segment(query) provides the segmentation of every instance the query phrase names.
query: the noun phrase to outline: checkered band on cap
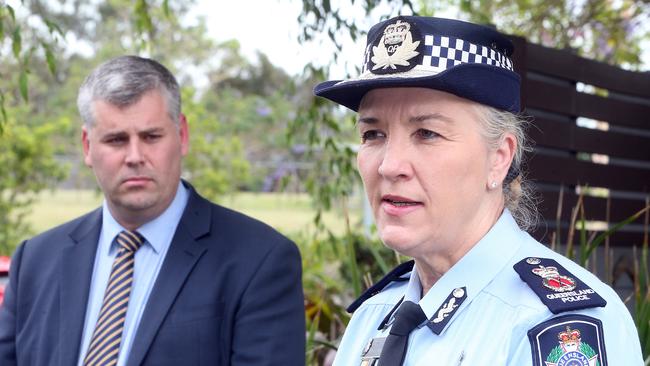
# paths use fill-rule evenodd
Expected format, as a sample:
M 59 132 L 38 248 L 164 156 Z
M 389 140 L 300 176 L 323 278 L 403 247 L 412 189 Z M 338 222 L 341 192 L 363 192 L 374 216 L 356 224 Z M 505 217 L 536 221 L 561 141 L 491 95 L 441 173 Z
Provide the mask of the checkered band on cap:
M 458 38 L 435 35 L 425 35 L 425 50 L 422 63 L 423 66 L 429 66 L 443 70 L 462 64 L 470 63 L 492 65 L 513 71 L 513 63 L 508 57 L 494 49 L 484 46 L 471 43 Z
M 465 64 L 483 64 L 497 67 L 513 71 L 513 63 L 511 59 L 504 54 L 492 48 L 472 43 L 459 38 L 437 35 L 424 35 L 424 50 L 421 64 L 417 65 L 416 68 L 419 72 L 428 71 L 436 74 L 458 65 Z M 364 59 L 362 72 L 367 79 L 367 75 L 372 49 L 372 43 L 365 48 Z M 393 73 L 392 76 L 398 76 Z

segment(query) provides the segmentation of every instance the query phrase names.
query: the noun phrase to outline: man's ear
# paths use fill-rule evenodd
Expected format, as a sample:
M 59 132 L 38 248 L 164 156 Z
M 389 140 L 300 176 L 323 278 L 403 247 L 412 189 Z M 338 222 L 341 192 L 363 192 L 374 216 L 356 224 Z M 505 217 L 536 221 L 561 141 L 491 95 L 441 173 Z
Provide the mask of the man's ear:
M 181 113 L 179 119 L 179 127 L 181 143 L 181 150 L 182 156 L 186 155 L 189 149 L 189 128 L 187 122 L 186 116 L 185 115 Z
M 83 127 L 82 125 L 82 142 L 84 157 L 84 162 L 88 167 L 92 167 L 92 162 L 90 150 L 89 132 L 88 128 L 84 125 Z

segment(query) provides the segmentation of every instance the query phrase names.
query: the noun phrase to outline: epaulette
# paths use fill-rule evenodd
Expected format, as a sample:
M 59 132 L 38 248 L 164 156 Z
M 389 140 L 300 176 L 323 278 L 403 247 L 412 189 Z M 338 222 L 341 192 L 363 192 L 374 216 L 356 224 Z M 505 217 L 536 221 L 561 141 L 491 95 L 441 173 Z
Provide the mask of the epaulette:
M 597 307 L 603 307 L 607 304 L 603 298 L 587 285 L 568 271 L 553 259 L 530 257 L 522 260 L 513 266 L 515 270 L 523 280 L 549 309 L 552 313 L 557 314 L 568 311 Z
M 388 285 L 392 282 L 408 281 L 408 278 L 402 278 L 403 275 L 412 271 L 415 262 L 412 260 L 407 262 L 402 263 L 392 270 L 380 280 L 369 288 L 358 298 L 351 304 L 346 309 L 348 313 L 352 313 L 364 302 L 371 297 L 379 293 Z

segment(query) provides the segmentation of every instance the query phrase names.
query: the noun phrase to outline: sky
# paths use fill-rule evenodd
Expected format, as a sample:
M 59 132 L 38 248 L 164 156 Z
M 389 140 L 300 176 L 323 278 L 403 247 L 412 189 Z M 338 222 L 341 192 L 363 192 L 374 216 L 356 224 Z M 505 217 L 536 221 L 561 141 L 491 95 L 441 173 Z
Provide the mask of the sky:
M 297 19 L 303 2 L 299 0 L 247 0 L 231 1 L 224 5 L 222 1 L 208 0 L 198 0 L 194 14 L 200 14 L 206 17 L 206 21 L 211 37 L 218 41 L 237 39 L 240 43 L 243 53 L 251 59 L 255 59 L 256 49 L 267 55 L 272 63 L 283 68 L 292 75 L 298 75 L 304 66 L 311 61 L 323 58 L 323 64 L 332 60 L 334 50 L 324 50 L 317 42 L 310 45 L 300 45 L 297 40 L 300 29 Z M 351 42 L 344 44 L 343 51 L 338 54 L 341 58 L 329 74 L 333 78 L 344 78 L 346 71 L 352 72 L 352 65 L 359 65 L 362 55 L 365 38 L 355 44 Z M 643 57 L 644 62 L 643 69 L 650 71 L 650 41 L 646 41 L 644 47 Z M 376 19 L 360 28 L 368 29 Z M 441 16 L 454 17 L 454 12 L 450 12 Z M 343 65 L 348 64 L 347 68 Z
M 297 19 L 302 5 L 302 1 L 278 0 L 248 0 L 230 1 L 226 8 L 221 1 L 205 0 L 199 0 L 191 14 L 197 14 L 205 17 L 209 33 L 212 38 L 220 42 L 232 39 L 238 40 L 244 55 L 253 60 L 257 50 L 267 55 L 272 63 L 283 68 L 292 75 L 299 74 L 304 66 L 312 60 L 318 49 L 313 45 L 306 49 L 298 43 L 298 23 Z
M 209 34 L 215 41 L 220 42 L 235 39 L 239 41 L 243 54 L 250 60 L 255 60 L 257 51 L 264 53 L 274 65 L 281 67 L 292 75 L 299 75 L 306 64 L 313 62 L 317 65 L 329 64 L 334 59 L 333 52 L 337 52 L 328 42 L 313 42 L 309 44 L 298 44 L 298 38 L 300 30 L 297 18 L 301 12 L 302 0 L 240 0 L 227 2 L 214 0 L 197 0 L 188 17 L 192 20 L 199 16 L 205 17 Z M 339 79 L 345 77 L 347 73 L 355 73 L 354 68 L 360 66 L 365 39 L 359 39 L 356 44 L 349 40 L 343 46 L 343 50 L 338 53 L 339 60 L 330 70 L 330 77 Z M 380 15 L 389 13 L 391 9 L 380 9 L 373 13 L 376 19 L 366 19 L 357 1 L 356 8 L 348 6 L 345 9 L 346 13 L 359 19 L 358 28 L 367 30 L 378 20 Z M 83 54 L 93 53 L 91 46 L 80 44 L 70 37 L 65 37 L 70 49 Z M 642 57 L 644 61 L 643 69 L 650 71 L 650 39 L 641 48 L 645 51 Z M 23 10 L 19 0 L 7 0 L 15 9 Z M 456 11 L 451 8 L 448 14 L 439 14 L 439 16 L 454 17 Z M 333 7 L 339 2 L 334 0 Z M 53 4 L 59 3 L 53 0 Z
M 330 79 L 342 79 L 349 75 L 357 73 L 355 68 L 360 68 L 365 45 L 365 36 L 358 39 L 356 43 L 347 37 L 340 37 L 344 40 L 342 51 L 337 51 L 324 34 L 319 41 L 301 44 L 297 41 L 301 30 L 298 19 L 302 9 L 302 0 L 242 0 L 229 2 L 225 7 L 221 1 L 207 0 L 198 0 L 195 8 L 191 10 L 190 17 L 198 15 L 205 17 L 210 36 L 217 41 L 237 39 L 245 56 L 254 61 L 257 50 L 263 52 L 274 65 L 281 67 L 291 75 L 299 75 L 307 64 L 311 62 L 318 66 L 330 64 L 334 57 L 333 53 L 338 52 L 338 61 L 329 68 Z M 370 17 L 366 17 L 359 0 L 353 7 L 347 2 L 343 2 L 348 6 L 340 11 L 344 16 L 359 19 L 357 26 L 361 29 L 367 30 L 391 10 L 388 5 L 382 4 L 375 9 Z M 439 16 L 454 17 L 451 12 Z M 338 1 L 334 0 L 331 6 L 337 6 Z

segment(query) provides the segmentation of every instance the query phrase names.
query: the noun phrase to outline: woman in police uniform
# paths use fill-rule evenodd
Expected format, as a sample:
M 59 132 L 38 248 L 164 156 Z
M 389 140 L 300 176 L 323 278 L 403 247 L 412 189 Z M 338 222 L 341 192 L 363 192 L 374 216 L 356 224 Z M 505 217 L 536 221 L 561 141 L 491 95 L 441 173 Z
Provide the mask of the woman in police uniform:
M 314 93 L 358 112 L 358 128 L 361 144 L 358 154 L 358 165 L 383 243 L 413 260 L 396 268 L 348 308 L 354 313 L 338 350 L 335 365 L 401 365 L 620 366 L 643 365 L 637 334 L 630 314 L 614 291 L 586 270 L 535 241 L 525 231 L 535 218 L 526 189 L 522 187 L 521 161 L 526 144 L 519 104 L 520 78 L 513 70 L 511 42 L 494 29 L 454 20 L 404 16 L 381 22 L 369 31 L 361 76 L 350 80 L 321 82 Z

